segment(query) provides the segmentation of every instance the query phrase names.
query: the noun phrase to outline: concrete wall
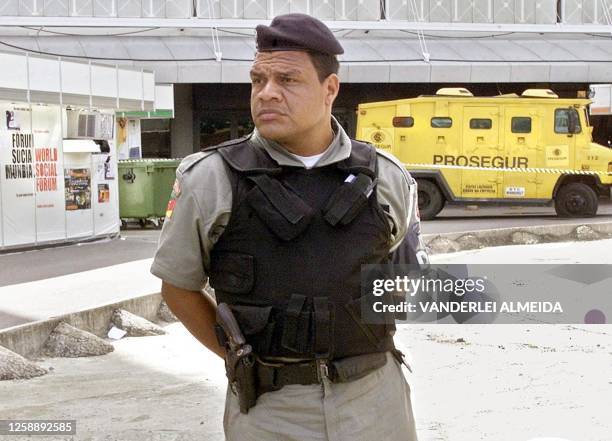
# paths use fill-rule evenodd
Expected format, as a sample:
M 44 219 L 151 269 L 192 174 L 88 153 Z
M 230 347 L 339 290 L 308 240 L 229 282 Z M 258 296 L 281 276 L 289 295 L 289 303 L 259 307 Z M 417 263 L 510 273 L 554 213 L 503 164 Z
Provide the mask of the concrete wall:
M 115 309 L 123 309 L 140 316 L 150 321 L 158 321 L 157 314 L 162 298 L 160 293 L 155 293 L 91 309 L 55 317 L 51 319 L 20 325 L 0 331 L 0 345 L 25 357 L 36 357 L 42 349 L 48 337 L 58 324 L 63 321 L 75 327 L 105 338 L 110 327 L 110 320 Z

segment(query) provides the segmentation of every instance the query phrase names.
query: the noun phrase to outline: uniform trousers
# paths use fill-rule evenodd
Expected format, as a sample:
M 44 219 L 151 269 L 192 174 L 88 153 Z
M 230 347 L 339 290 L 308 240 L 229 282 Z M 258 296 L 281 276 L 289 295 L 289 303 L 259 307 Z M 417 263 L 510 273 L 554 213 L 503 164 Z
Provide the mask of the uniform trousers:
M 240 413 L 237 398 L 228 387 L 224 419 L 224 430 L 227 441 L 417 441 L 417 437 L 410 395 L 410 388 L 402 371 L 401 365 L 389 351 L 386 364 L 364 377 L 347 383 L 333 383 L 325 378 L 323 384 L 301 385 L 288 385 L 277 391 L 262 394 L 247 414 Z

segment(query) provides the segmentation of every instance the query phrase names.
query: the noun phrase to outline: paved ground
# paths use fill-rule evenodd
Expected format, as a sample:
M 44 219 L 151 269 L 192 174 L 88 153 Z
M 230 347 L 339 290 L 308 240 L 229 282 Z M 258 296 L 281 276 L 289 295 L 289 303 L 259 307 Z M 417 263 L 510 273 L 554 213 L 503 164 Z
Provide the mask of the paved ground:
M 134 229 L 121 232 L 123 237 L 73 245 L 0 255 L 0 330 L 13 326 L 94 307 L 159 291 L 160 281 L 148 272 L 157 244 L 160 231 L 153 229 Z
M 432 262 L 437 263 L 507 264 L 536 264 L 540 263 L 561 264 L 612 264 L 612 239 L 587 242 L 563 242 L 524 246 L 506 246 L 494 247 L 477 250 L 462 251 L 457 253 L 435 255 L 431 257 Z
M 63 275 L 96 269 L 109 266 L 153 257 L 156 248 L 160 230 L 150 229 L 143 230 L 137 229 L 121 231 L 121 238 L 111 239 L 65 246 L 5 254 L 0 254 L 0 264 L 2 268 L 2 276 L 0 280 L 0 287 L 15 284 L 40 280 Z
M 611 326 L 519 325 L 408 325 L 398 332 L 398 340 L 410 349 L 414 373 L 410 377 L 420 441 L 527 441 L 536 438 L 557 437 L 572 441 L 609 441 L 612 428 L 609 411 L 612 407 L 612 332 Z M 225 387 L 222 362 L 202 347 L 179 323 L 168 326 L 169 336 L 128 338 L 115 342 L 116 351 L 106 356 L 83 359 L 48 359 L 39 361 L 42 366 L 54 368 L 50 374 L 32 380 L 0 382 L 0 419 L 19 418 L 64 418 L 77 420 L 78 434 L 73 440 L 153 441 L 188 440 L 222 441 L 221 425 Z M 492 261 L 503 255 L 505 263 L 536 263 L 546 261 L 586 263 L 612 263 L 612 240 L 596 242 L 505 247 L 435 257 L 436 262 L 461 263 Z M 7 437 L 8 441 L 28 438 Z
M 88 309 L 140 296 L 159 292 L 162 283 L 148 271 L 153 260 L 149 258 L 115 265 L 38 280 L 10 285 L 0 287 L 0 330 L 21 324 Z
M 472 209 L 461 206 L 447 206 L 435 220 L 421 222 L 424 234 L 429 234 L 453 232 L 463 232 L 496 228 L 505 228 L 523 226 L 570 224 L 581 223 L 612 222 L 612 203 L 602 201 L 597 216 L 593 218 L 575 219 L 567 219 L 559 218 L 552 207 L 484 207 Z

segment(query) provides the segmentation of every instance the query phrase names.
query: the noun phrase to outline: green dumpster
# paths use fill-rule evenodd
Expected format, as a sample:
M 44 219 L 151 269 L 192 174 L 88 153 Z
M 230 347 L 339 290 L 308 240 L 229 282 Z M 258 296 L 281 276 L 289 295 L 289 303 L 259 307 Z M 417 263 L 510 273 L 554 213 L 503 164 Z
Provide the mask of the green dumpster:
M 148 219 L 157 225 L 159 219 L 164 218 L 175 178 L 175 173 L 181 159 L 142 159 L 138 160 L 118 160 L 119 182 L 119 205 L 120 217 L 124 224 L 129 219 L 138 219 L 143 227 Z

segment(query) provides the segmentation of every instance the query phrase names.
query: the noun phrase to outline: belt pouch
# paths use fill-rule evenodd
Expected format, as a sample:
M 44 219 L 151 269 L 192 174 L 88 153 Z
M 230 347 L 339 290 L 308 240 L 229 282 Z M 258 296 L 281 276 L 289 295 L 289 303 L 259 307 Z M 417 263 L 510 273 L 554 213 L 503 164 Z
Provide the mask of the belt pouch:
M 332 316 L 333 312 L 330 308 L 330 303 L 327 297 L 315 297 L 313 300 L 315 318 L 314 323 L 315 334 L 314 341 L 314 350 L 316 358 L 329 358 L 332 351 L 332 339 L 331 335 L 332 327 Z
M 306 297 L 298 294 L 293 294 L 290 299 L 286 309 L 284 317 L 283 330 L 281 340 L 281 346 L 295 353 L 304 354 L 309 351 L 310 343 L 310 322 L 311 314 L 306 307 Z

